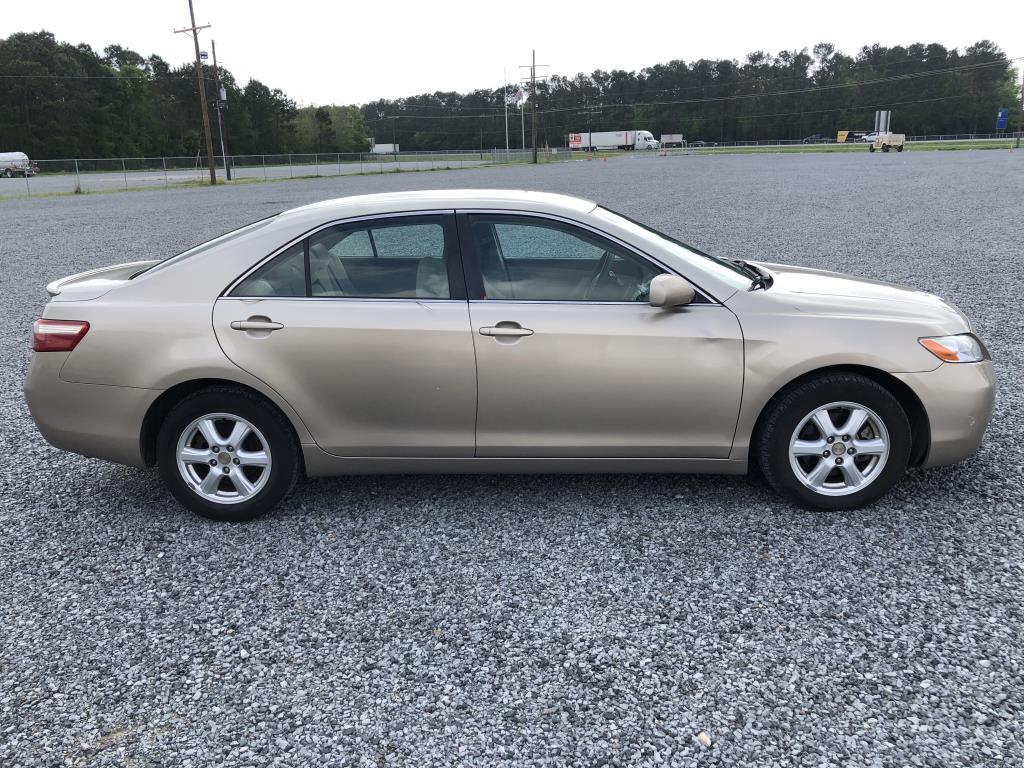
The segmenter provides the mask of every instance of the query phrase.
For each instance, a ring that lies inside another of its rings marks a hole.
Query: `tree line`
[[[919,42],[908,46],[865,46],[851,57],[822,42],[811,50],[750,53],[742,63],[729,59],[667,62],[636,71],[600,70],[571,77],[555,75],[537,84],[538,144],[562,148],[571,132],[645,128],[654,134],[681,133],[689,140],[727,142],[806,138],[816,133],[834,138],[839,130],[873,130],[875,110],[892,109],[894,131],[914,135],[995,132],[996,109],[1006,106],[1017,121],[1021,96],[1012,63],[998,46],[986,39],[961,51]],[[390,141],[393,134],[404,149],[487,148],[505,146],[505,102],[518,86],[506,86],[467,93],[439,92],[394,100],[380,100],[363,106],[364,122],[379,141]],[[512,107],[509,118],[510,146],[523,146],[519,108]],[[525,104],[526,144],[530,145],[530,103]]]
[[[838,130],[871,130],[875,109],[893,109],[893,130],[909,134],[993,133],[997,107],[1008,107],[1016,121],[1020,100],[1013,64],[999,47],[987,39],[961,50],[920,43],[904,46],[865,46],[851,57],[822,42],[810,50],[750,53],[744,60],[676,60],[635,71],[614,70],[548,78],[537,84],[536,104],[540,146],[562,147],[571,132],[635,128],[660,133],[683,133],[688,139],[722,142],[801,138],[817,133],[833,137]],[[204,148],[195,64],[172,66],[157,55],[146,56],[115,44],[98,53],[89,46],[57,41],[50,32],[18,33],[0,41],[0,151],[21,150],[36,158],[198,155]],[[508,121],[511,147],[522,146],[521,120],[525,117],[527,146],[530,142],[531,100],[517,107],[516,85],[460,92],[439,92],[353,105],[298,106],[285,93],[252,78],[242,87],[227,68],[217,71],[228,100],[223,115],[231,154],[350,153],[367,151],[370,140],[400,143],[402,150],[487,149],[505,147],[505,103],[510,102]],[[206,64],[202,69],[214,127],[215,72]]]
[[[50,32],[16,33],[0,41],[0,143],[3,151],[23,151],[37,159],[166,156],[193,156],[205,151],[196,73],[194,63],[174,67],[157,55],[145,56],[116,44],[106,47],[101,55],[88,46],[58,42]],[[281,91],[252,78],[242,87],[228,69],[219,66],[220,85],[225,89],[227,106],[222,112],[230,155],[366,151],[368,144],[360,110],[356,106],[299,107]],[[202,69],[212,123],[216,132],[214,67],[205,65]],[[215,134],[215,152],[221,153]]]

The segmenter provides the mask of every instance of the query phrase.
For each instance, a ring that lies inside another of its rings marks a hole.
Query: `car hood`
[[[799,311],[808,313],[886,316],[919,320],[930,325],[937,324],[950,327],[949,333],[970,332],[969,321],[958,308],[936,295],[910,287],[828,271],[778,264],[758,262],[758,266],[765,267],[775,280],[768,292],[777,300],[784,300]]]
[[[138,273],[160,262],[154,260],[127,263],[95,269],[58,279],[48,284],[45,288],[54,301],[84,301],[99,298],[114,288],[125,283]]]

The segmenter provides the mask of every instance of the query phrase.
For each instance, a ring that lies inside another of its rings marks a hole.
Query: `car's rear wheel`
[[[257,396],[247,391],[219,387],[200,391],[185,398],[172,409],[163,423],[157,437],[157,460],[162,477],[175,497],[191,511],[208,518],[229,521],[247,520],[267,513],[290,493],[298,477],[300,466],[299,447],[290,426],[280,413]]]
[[[908,419],[897,399],[877,382],[853,373],[836,373],[808,379],[784,394],[765,415],[758,437],[757,456],[764,475],[776,490],[805,508],[829,511],[857,508],[872,503],[889,491],[905,474],[910,454],[912,437]]]

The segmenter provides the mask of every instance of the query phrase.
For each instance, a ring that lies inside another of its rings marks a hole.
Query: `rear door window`
[[[396,219],[383,219],[367,223],[341,225],[320,231],[309,238],[309,260],[311,296],[322,297],[446,299],[451,297],[448,275],[448,260],[451,248],[449,228],[445,219],[437,215]]]
[[[453,219],[450,215],[426,215],[391,217],[334,226],[323,229],[284,251],[242,280],[232,292],[232,296],[251,297],[376,298],[447,299],[453,296],[449,274],[455,276],[456,298],[464,297]]]
[[[251,274],[236,287],[232,295],[242,297],[306,297],[306,287],[303,242],[294,245]]]

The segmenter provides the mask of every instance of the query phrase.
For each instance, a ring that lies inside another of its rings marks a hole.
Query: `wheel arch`
[[[198,391],[216,387],[222,387],[245,391],[257,397],[270,408],[279,413],[292,431],[297,445],[301,445],[300,435],[292,419],[278,404],[257,389],[234,380],[215,378],[198,378],[181,382],[169,388],[153,401],[144,416],[140,432],[140,450],[145,466],[149,467],[156,466],[157,438],[161,425],[173,408],[185,398]]]
[[[917,467],[921,465],[928,453],[930,442],[930,425],[926,411],[920,399],[907,384],[888,373],[876,368],[851,364],[826,366],[806,372],[782,386],[767,400],[760,410],[751,435],[751,451],[755,450],[760,440],[763,423],[766,416],[778,401],[793,388],[812,378],[825,374],[840,372],[859,374],[875,382],[884,388],[896,398],[907,417],[911,428],[912,442],[909,467]]]

